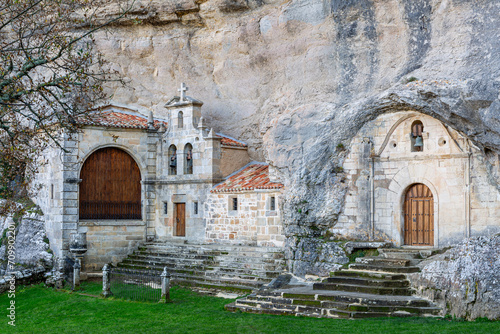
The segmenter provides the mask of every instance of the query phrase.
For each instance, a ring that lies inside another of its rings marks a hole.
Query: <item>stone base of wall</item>
[[[15,291],[15,286],[23,285],[27,285],[34,284],[42,282],[46,279],[46,268],[40,266],[33,269],[28,269],[20,271],[16,271],[0,277],[0,294],[9,291]]]
[[[135,250],[140,244],[145,242],[145,231],[146,227],[144,221],[113,221],[81,221],[79,224],[82,232],[87,232],[87,245],[88,249],[84,256],[82,267],[82,271],[99,271],[107,263],[118,263]]]

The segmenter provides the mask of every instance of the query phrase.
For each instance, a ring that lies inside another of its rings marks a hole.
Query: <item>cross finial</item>
[[[181,88],[177,90],[179,91],[181,96],[180,97],[180,101],[184,101],[185,99],[186,94],[185,96],[185,94],[188,89],[188,87],[184,84],[186,83],[181,83]]]

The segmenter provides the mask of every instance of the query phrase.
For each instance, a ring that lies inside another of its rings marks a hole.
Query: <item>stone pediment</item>
[[[185,96],[183,100],[182,101],[180,96],[175,96],[169,100],[165,105],[165,108],[168,108],[181,106],[188,105],[195,105],[199,106],[203,105],[203,102],[199,100],[193,98],[189,96]]]

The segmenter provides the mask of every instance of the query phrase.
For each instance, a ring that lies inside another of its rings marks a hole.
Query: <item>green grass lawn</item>
[[[0,322],[0,333],[224,333],[299,333],[303,334],[314,333],[363,333],[367,334],[384,333],[485,333],[489,334],[500,333],[500,322],[484,321],[469,322],[446,319],[402,318],[355,320],[318,319],[301,317],[260,315],[226,312],[223,307],[232,300],[200,295],[185,289],[174,287],[171,291],[171,297],[174,302],[170,304],[142,303],[115,299],[103,299],[50,289],[38,284],[38,286],[19,288],[16,295],[16,327],[8,326],[7,309],[9,301],[7,294],[0,295],[0,307],[3,313]],[[88,283],[83,286],[85,293],[97,295],[100,291],[100,285],[96,283]]]

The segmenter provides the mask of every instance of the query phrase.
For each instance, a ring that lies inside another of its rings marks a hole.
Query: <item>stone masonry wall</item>
[[[80,222],[80,226],[85,227],[87,234],[87,244],[88,250],[85,254],[82,263],[84,271],[96,271],[101,270],[105,263],[111,263],[116,264],[134,251],[139,245],[145,241],[145,222],[141,221],[108,221]]]
[[[270,199],[273,195],[276,200],[276,208],[278,208],[278,192],[251,192],[224,194],[210,194],[205,205],[206,219],[206,241],[210,243],[223,243],[256,245],[281,247],[284,243],[284,238],[280,214],[279,210],[270,210]],[[232,198],[238,198],[238,211],[232,210]]]
[[[500,213],[499,194],[494,185],[489,181],[484,161],[484,155],[474,147],[469,148],[469,142],[457,132],[448,129],[435,119],[418,113],[411,115],[405,112],[384,115],[365,125],[353,140],[350,153],[344,163],[343,167],[346,173],[349,187],[345,202],[345,207],[337,225],[332,229],[333,233],[359,238],[367,238],[370,231],[371,155],[381,153],[374,161],[374,212],[375,238],[389,240],[398,245],[403,243],[402,229],[404,222],[402,206],[407,188],[413,183],[422,183],[429,187],[433,194],[434,202],[434,245],[440,247],[456,243],[466,237],[468,228],[471,236],[500,230],[500,225],[496,218]],[[411,152],[411,124],[416,120],[422,121],[424,126],[424,152]],[[391,134],[389,129],[400,120],[403,120]],[[469,149],[471,154],[469,167]]]

